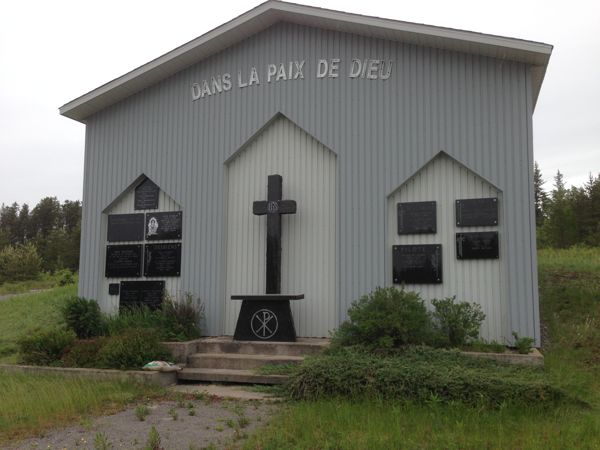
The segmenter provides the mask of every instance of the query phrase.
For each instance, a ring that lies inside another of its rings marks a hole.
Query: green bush
[[[383,357],[364,352],[348,349],[335,349],[324,355],[308,358],[291,377],[287,387],[288,394],[294,399],[311,400],[340,397],[353,399],[364,398],[384,398],[388,400],[409,400],[419,402],[426,402],[432,399],[442,402],[458,401],[468,405],[482,405],[495,407],[507,403],[537,404],[554,403],[565,400],[566,394],[546,381],[542,370],[516,366],[505,365],[491,361],[464,357],[457,352],[423,347],[409,347],[393,356]]]
[[[141,369],[143,365],[153,360],[167,360],[171,359],[170,353],[161,342],[160,334],[154,330],[142,328],[131,328],[117,335],[107,338],[99,352],[98,357],[99,365],[104,368],[123,369]]]
[[[349,320],[343,322],[333,335],[333,344],[345,346],[360,345],[370,348],[395,348],[403,345],[428,343],[432,339],[430,318],[423,301],[417,293],[391,288],[377,288],[373,293],[364,296],[352,305],[348,311]]]
[[[198,338],[201,334],[199,323],[203,315],[203,308],[201,302],[194,302],[191,295],[187,293],[182,297],[174,299],[166,295],[160,310],[151,310],[145,306],[133,307],[122,310],[119,314],[106,317],[106,326],[109,335],[115,335],[132,328],[142,328],[155,330],[163,341],[183,341]]]
[[[81,340],[76,340],[68,350],[62,357],[63,365],[67,367],[98,368],[102,365],[99,359],[100,350],[103,348],[108,338],[100,337],[100,338]]]
[[[59,286],[64,286],[68,285],[76,283],[75,282],[75,277],[72,271],[68,269],[63,269],[58,271],[57,271],[54,276]]]
[[[174,299],[166,295],[162,305],[162,321],[163,339],[170,341],[181,341],[195,339],[201,336],[201,331],[199,325],[204,313],[203,306],[199,301],[195,303],[190,293],[185,293],[182,297]]]
[[[66,303],[62,311],[65,322],[69,328],[73,330],[79,339],[87,339],[105,334],[105,326],[104,319],[97,302],[93,300],[89,300],[81,297],[71,297]]]
[[[45,330],[36,331],[27,336],[25,336],[18,340],[18,346],[22,363],[36,365],[61,365],[61,358],[75,342],[76,336],[72,330],[67,330],[63,328],[56,327]]]
[[[36,247],[31,243],[23,245],[5,246],[0,252],[0,283],[11,281],[23,281],[36,279],[40,274],[42,261],[39,255]]]
[[[432,304],[434,308],[432,315],[436,330],[444,341],[451,346],[464,346],[470,341],[478,338],[481,324],[486,317],[479,304],[464,302],[456,302],[454,297],[449,297],[444,299],[433,299]]]

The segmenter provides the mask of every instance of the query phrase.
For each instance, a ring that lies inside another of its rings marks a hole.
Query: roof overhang
[[[553,46],[542,43],[460,30],[361,15],[278,1],[270,0],[191,41],[71,101],[59,108],[60,114],[83,123],[87,117],[223,50],[279,22],[287,22],[324,29],[355,34],[363,36],[479,55],[529,64],[532,68],[532,87],[534,106],[537,100]]]

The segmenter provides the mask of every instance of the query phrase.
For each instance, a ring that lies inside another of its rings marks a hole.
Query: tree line
[[[81,221],[81,202],[66,200],[61,204],[56,197],[45,197],[31,210],[27,204],[2,205],[0,209],[0,282],[11,280],[28,279],[41,271],[52,272],[63,269],[78,271]],[[559,170],[554,178],[553,188],[547,192],[544,188],[544,182],[539,166],[535,163],[534,176],[535,198],[535,212],[538,242],[539,247],[565,248],[575,245],[600,246],[600,174],[595,177],[590,174],[588,181],[581,187],[566,188],[563,176]]]
[[[566,188],[563,175],[559,170],[554,177],[553,187],[548,193],[543,189],[544,182],[539,166],[535,163],[534,170],[535,204],[535,212],[537,231],[538,247],[566,248],[575,245],[600,246],[600,173],[595,177],[590,173],[588,181],[581,187]]]
[[[46,197],[39,201],[31,211],[28,204],[19,205],[15,203],[8,206],[3,204],[0,209],[0,281],[12,281],[31,278],[41,271],[52,272],[63,269],[77,271],[79,264],[79,256],[81,213],[81,202],[66,200],[61,204],[56,197]]]

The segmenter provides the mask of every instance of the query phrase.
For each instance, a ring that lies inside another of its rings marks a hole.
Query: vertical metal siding
[[[386,277],[388,285],[392,285],[392,245],[421,244],[442,244],[442,284],[406,285],[404,289],[419,292],[425,300],[444,298],[456,295],[458,301],[479,302],[487,318],[482,325],[481,334],[486,340],[494,339],[500,342],[508,341],[511,330],[507,330],[507,301],[505,285],[506,261],[502,193],[461,164],[442,153],[428,163],[388,198],[388,222],[387,226],[388,244],[388,267]],[[413,201],[436,201],[437,221],[437,230],[436,234],[412,235],[397,235],[397,203]],[[476,227],[460,228],[455,225],[455,203],[456,199],[499,197],[499,225],[494,227]],[[455,232],[498,231],[500,242],[500,258],[496,260],[457,260]]]
[[[225,334],[233,334],[241,302],[230,300],[231,295],[245,293],[260,294],[265,292],[266,217],[252,215],[252,201],[266,199],[267,175],[278,173],[283,176],[283,198],[297,201],[297,214],[282,216],[282,293],[305,293],[305,299],[291,302],[297,333],[302,336],[326,336],[337,325],[336,304],[335,252],[336,208],[336,158],[333,153],[284,117],[279,116],[228,163],[227,264],[226,295],[222,300],[225,311]]]
[[[338,286],[339,320],[343,319],[350,302],[386,281],[389,250],[386,236],[387,196],[442,150],[503,191],[505,210],[504,240],[507,244],[507,268],[508,328],[537,338],[537,287],[535,283],[535,246],[530,200],[531,110],[528,66],[521,64],[280,23],[168,79],[96,114],[88,119],[80,294],[97,299],[103,274],[103,238],[98,220],[104,207],[144,171],[182,205],[189,247],[182,261],[182,289],[193,292],[207,302],[207,333],[223,333],[221,303],[225,295],[226,239],[225,233],[227,192],[225,163],[260,129],[279,112],[337,154]],[[192,102],[190,84],[220,73],[230,72],[235,83],[238,69],[246,70],[254,64],[263,74],[267,64],[297,59],[305,59],[304,79],[268,84],[263,77],[259,86],[238,89]],[[347,67],[352,57],[394,60],[393,76],[386,81],[347,78]],[[341,57],[340,76],[336,79],[319,79],[315,77],[317,59]]]

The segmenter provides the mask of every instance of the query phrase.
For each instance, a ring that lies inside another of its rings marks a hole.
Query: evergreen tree
[[[32,235],[30,220],[30,215],[29,208],[28,204],[24,203],[21,207],[19,214],[18,220],[19,224],[18,223],[20,243],[26,243]]]
[[[545,209],[547,205],[548,200],[548,196],[543,187],[544,182],[539,166],[536,161],[534,164],[534,191],[535,209],[536,225],[539,227],[543,225],[545,218]]]
[[[554,180],[554,186],[551,199],[548,203],[548,214],[542,230],[545,242],[551,246],[561,248],[565,248],[574,245],[577,241],[577,232],[575,220],[569,199],[568,192],[565,186],[563,174],[558,170]]]
[[[44,238],[49,235],[51,231],[61,227],[61,206],[56,197],[46,197],[39,201],[32,212],[31,219],[35,232],[36,236]]]

